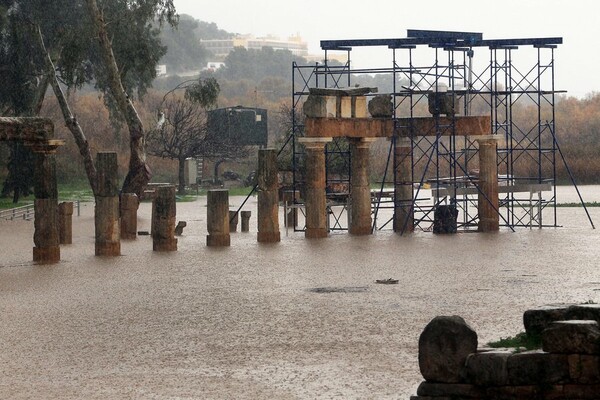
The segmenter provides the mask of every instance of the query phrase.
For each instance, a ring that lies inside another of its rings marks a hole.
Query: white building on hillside
[[[270,47],[276,50],[290,50],[294,55],[304,57],[308,56],[308,50],[307,43],[303,41],[299,35],[291,36],[284,40],[271,35],[264,37],[255,37],[251,35],[241,35],[234,38],[228,39],[205,40],[201,40],[202,45],[213,53],[216,59],[224,59],[234,47],[243,47],[247,49],[254,49],[259,50],[265,47]]]

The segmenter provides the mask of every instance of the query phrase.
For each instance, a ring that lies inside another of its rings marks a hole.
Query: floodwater
[[[424,326],[436,315],[461,315],[478,332],[480,344],[522,331],[522,314],[526,309],[549,303],[600,302],[599,230],[592,230],[582,208],[558,208],[560,228],[504,230],[496,234],[467,233],[443,236],[420,231],[404,238],[387,230],[368,237],[354,237],[340,233],[323,240],[307,241],[300,232],[283,232],[280,244],[257,244],[255,233],[233,233],[230,248],[206,248],[206,199],[177,205],[178,219],[188,221],[176,253],[153,253],[150,236],[122,242],[122,256],[113,258],[94,257],[93,203],[83,204],[81,217],[73,217],[74,244],[62,247],[62,263],[46,267],[32,264],[32,221],[0,221],[0,398],[181,399],[408,399],[421,381],[417,360],[417,340]],[[141,204],[139,230],[150,229],[150,204]],[[600,200],[600,186],[582,187],[586,202]],[[256,200],[251,198],[246,207],[253,212],[251,231],[256,231]],[[577,201],[572,191],[560,190],[559,201]],[[375,279],[399,278],[399,285],[377,285]],[[592,218],[600,225],[600,208],[591,208]],[[239,205],[242,198],[231,198],[232,205]]]

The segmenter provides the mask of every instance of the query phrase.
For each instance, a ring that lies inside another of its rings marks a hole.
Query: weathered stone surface
[[[139,204],[139,200],[136,194],[130,193],[121,194],[120,210],[121,208],[121,238],[129,240],[136,239],[137,225],[137,212]]]
[[[417,389],[417,395],[422,396],[450,396],[454,398],[455,396],[470,398],[483,396],[486,393],[481,388],[471,384],[451,383],[422,382]]]
[[[542,333],[542,345],[543,350],[550,353],[577,354],[600,354],[600,327],[596,321],[584,320],[570,320],[568,321],[558,321],[554,322],[546,329]]]
[[[177,251],[177,239],[174,238],[175,231],[176,209],[176,190],[174,186],[165,186],[157,188],[157,194],[153,205],[152,224],[153,228],[152,233],[154,251]]]
[[[278,188],[277,149],[259,149],[257,178],[258,184],[258,231],[257,240],[260,242],[280,242],[279,224],[278,199],[279,201]]]
[[[95,254],[98,256],[116,256],[120,255],[120,234],[119,211],[119,197],[96,197],[95,212]]]
[[[565,399],[591,400],[592,399],[596,400],[600,399],[600,384],[589,385],[585,385],[577,384],[579,385],[571,384],[565,384],[564,387],[564,393]]]
[[[569,363],[566,355],[558,354],[552,354],[541,351],[528,351],[514,354],[509,357],[507,362],[508,376],[508,383],[511,385],[528,385],[551,384],[563,383],[569,379]]]
[[[230,210],[229,213],[229,228],[231,234],[231,232],[235,232],[237,231],[238,219],[238,213],[239,212]]]
[[[249,224],[251,216],[251,211],[241,211],[241,231],[244,232],[249,232]]]
[[[303,112],[308,118],[313,118],[336,117],[337,111],[337,102],[335,96],[315,95],[310,94],[307,99],[303,105]]]
[[[72,244],[72,222],[73,206],[73,202],[62,202],[58,204],[58,211],[59,215],[58,219],[59,225],[59,238],[60,244]]]
[[[376,87],[347,87],[343,88],[309,88],[310,95],[333,96],[339,97],[348,96],[362,96],[366,95],[370,93],[376,93],[379,89]]]
[[[578,305],[573,305],[567,308],[563,320],[594,320],[600,323],[600,304],[582,304]]]
[[[476,352],[477,348],[477,334],[460,316],[437,316],[429,323],[421,334],[419,340],[419,365],[421,373],[426,380],[433,382],[454,383],[461,382],[466,360],[469,354]]]
[[[374,97],[369,101],[368,106],[368,110],[371,116],[375,118],[391,118],[393,115],[393,110],[392,95],[378,95]]]
[[[230,244],[229,224],[228,217],[229,215],[228,190],[224,189],[217,189],[213,190],[209,190],[207,194],[207,228],[208,232],[207,239],[207,246],[229,246]]]
[[[351,217],[349,227],[349,233],[355,235],[366,235],[371,234],[372,227],[371,208],[371,195],[369,183],[369,151],[370,139],[350,139],[351,163],[351,187],[350,191],[351,207],[350,211]]]
[[[465,377],[467,382],[482,386],[503,386],[507,384],[508,377],[507,366],[507,361],[512,353],[509,351],[486,351],[482,352],[478,351],[469,355],[466,360],[465,373]]]
[[[118,196],[119,192],[118,170],[117,157],[116,152],[98,152],[96,161],[97,175],[97,196],[104,197],[113,197]]]
[[[584,384],[600,384],[600,356],[592,355],[585,355],[573,354],[568,356],[570,378],[574,382]]]
[[[497,144],[495,139],[487,139],[485,140],[478,140],[479,144],[479,163],[480,169],[478,183],[479,188],[478,199],[478,213],[479,217],[478,226],[478,231],[483,232],[494,232],[499,230],[499,202],[498,189]]]
[[[566,305],[548,305],[538,308],[525,311],[523,317],[523,321],[525,329],[528,334],[540,335],[544,329],[546,329],[552,322],[565,319],[567,307]]]
[[[187,226],[187,222],[185,221],[179,221],[176,227],[175,228],[175,235],[177,236],[181,236],[183,233],[184,228]]]
[[[321,138],[311,140],[307,138],[301,138],[300,142],[304,144],[306,149],[306,176],[305,195],[306,221],[305,238],[324,238],[328,236],[327,223],[326,195],[325,190],[325,155],[324,150],[326,143],[332,139]]]
[[[483,398],[492,400],[533,400],[537,399],[542,400],[564,400],[564,387],[561,385],[524,385],[520,386],[487,387],[486,394]]]
[[[439,114],[453,115],[458,114],[460,109],[458,96],[457,96],[452,92],[431,92],[427,94],[428,100],[428,104],[429,112],[433,115],[441,115]]]

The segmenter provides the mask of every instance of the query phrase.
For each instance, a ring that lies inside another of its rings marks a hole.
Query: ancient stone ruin
[[[419,385],[416,396],[412,396],[410,400],[482,400],[486,399],[525,400],[600,399],[600,305],[573,305],[569,306],[550,306],[524,312],[524,324],[528,335],[541,335],[542,349],[529,351],[511,348],[501,349],[477,348],[477,333],[459,316],[442,316],[434,318],[425,328],[419,339],[419,366],[425,381]]]

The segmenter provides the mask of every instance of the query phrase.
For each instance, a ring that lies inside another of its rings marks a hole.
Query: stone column
[[[278,184],[277,151],[274,149],[260,149],[258,156],[258,169],[257,173],[258,191],[258,231],[257,238],[258,242],[279,242],[280,238],[278,214]]]
[[[73,202],[63,202],[58,205],[59,221],[59,238],[60,244],[72,244],[72,224],[73,206]]]
[[[162,186],[156,189],[156,196],[154,200],[152,219],[154,228],[152,233],[153,247],[154,251],[177,251],[177,239],[174,237],[175,233],[176,207],[176,190],[174,186]]]
[[[119,214],[119,199],[117,153],[113,152],[101,152],[97,154],[96,164],[97,174],[97,192],[95,202],[95,256],[116,256],[120,255],[120,237]]]
[[[241,211],[241,232],[249,232],[249,224],[251,216],[251,211]]]
[[[351,208],[351,216],[349,229],[349,233],[355,235],[366,235],[371,234],[372,229],[371,206],[371,195],[369,183],[368,169],[369,161],[369,147],[375,138],[359,138],[350,140],[351,164],[351,186],[350,190]]]
[[[394,163],[395,184],[394,193],[394,210],[393,231],[403,233],[414,232],[414,210],[413,203],[414,199],[413,190],[412,173],[411,142],[409,138],[402,138],[398,137],[395,144]]]
[[[479,216],[478,231],[483,232],[499,231],[499,206],[497,160],[497,140],[487,138],[478,140],[479,146],[479,179],[478,212]]]
[[[137,238],[137,212],[139,205],[139,201],[137,195],[133,193],[126,193],[121,195],[120,203],[121,219],[121,238],[129,240]]]
[[[207,246],[230,246],[229,221],[228,217],[229,215],[228,190],[224,189],[216,189],[214,190],[209,190],[207,196],[207,228],[208,232],[207,239]]]
[[[38,263],[45,264],[56,263],[60,261],[60,245],[58,211],[58,194],[56,176],[56,165],[55,156],[52,151],[45,152],[42,148],[35,150],[34,181],[34,191],[35,195],[34,208],[35,215],[34,224],[35,229],[34,236],[33,261]]]
[[[324,238],[328,236],[327,221],[326,197],[325,156],[324,149],[326,144],[332,140],[331,138],[299,138],[299,142],[305,145],[306,151],[306,185],[305,190],[306,223],[305,238]]]
[[[238,212],[236,211],[229,211],[229,230],[231,234],[231,232],[235,232],[237,231],[238,219]]]

